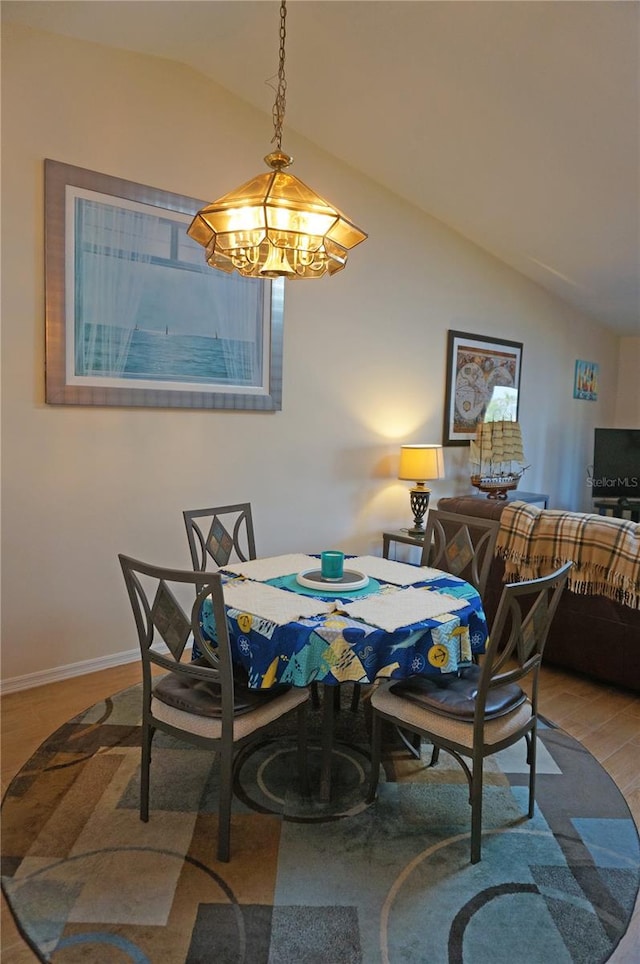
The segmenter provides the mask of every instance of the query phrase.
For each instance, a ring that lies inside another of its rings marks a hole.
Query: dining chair
[[[469,516],[435,508],[429,509],[420,564],[439,569],[463,579],[475,587],[482,598],[487,584],[491,564],[493,560],[500,522],[495,519]],[[419,759],[421,754],[421,740],[419,734],[408,735],[398,726],[397,734],[412,756]]]
[[[211,559],[217,567],[225,566],[233,557],[242,562],[256,558],[255,540],[251,504],[246,502],[239,504],[188,510],[183,512],[192,562],[194,570],[205,571]]]
[[[457,673],[428,678],[415,676],[399,682],[387,681],[375,690],[370,699],[372,760],[367,802],[375,800],[381,759],[381,725],[384,720],[429,740],[436,750],[446,750],[460,764],[468,780],[471,809],[471,863],[477,863],[481,856],[483,759],[525,738],[527,748],[526,760],[529,768],[528,818],[534,814],[538,709],[538,677],[547,635],[572,565],[569,561],[549,575],[528,581],[508,584],[504,587],[487,649],[480,665],[472,664]],[[529,684],[529,697],[518,683],[526,678]]]
[[[429,510],[421,559],[421,565],[434,567],[459,577],[472,584],[482,597],[485,591],[491,565],[494,556],[500,521],[496,519],[468,516],[435,508]]]
[[[150,771],[152,742],[157,729],[176,738],[217,752],[220,776],[217,859],[226,862],[230,859],[230,822],[234,775],[252,742],[271,725],[293,711],[297,713],[297,758],[301,793],[308,794],[306,751],[306,705],[309,696],[308,689],[282,686],[256,692],[234,678],[221,575],[217,573],[168,569],[145,563],[120,554],[119,559],[136,623],[142,662],[142,724],[140,818],[146,822],[149,818]],[[211,600],[217,643],[215,647],[201,634],[200,619],[203,602]],[[193,635],[202,655],[195,661],[184,659],[187,640]],[[165,670],[165,676],[154,675],[155,666]]]
[[[182,511],[187,533],[189,547],[194,570],[205,571],[211,559],[217,567],[223,567],[233,558],[243,562],[256,559],[256,550],[251,503],[239,503],[239,504]],[[310,690],[314,707],[318,708],[320,701],[317,683],[311,683]],[[194,651],[199,656],[197,644]],[[225,525],[222,517],[228,517]]]

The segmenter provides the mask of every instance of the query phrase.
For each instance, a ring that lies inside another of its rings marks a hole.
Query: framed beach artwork
[[[523,343],[450,330],[448,334],[445,411],[443,434],[443,446],[466,445],[475,437],[478,422],[499,420],[518,421],[519,391]]]
[[[274,411],[281,410],[284,280],[254,279],[224,273],[207,266],[201,246],[188,237],[185,230],[204,202],[51,160],[45,160],[46,402],[56,404]]]
[[[598,379],[599,367],[597,363],[583,360],[576,360],[574,374],[574,385],[573,396],[575,399],[588,400],[597,400],[598,392]]]

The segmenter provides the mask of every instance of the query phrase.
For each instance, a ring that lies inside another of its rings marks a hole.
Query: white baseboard
[[[132,650],[119,653],[109,656],[73,663],[47,670],[8,679],[0,681],[0,695],[6,694],[91,673],[140,660],[140,650],[137,648]]]

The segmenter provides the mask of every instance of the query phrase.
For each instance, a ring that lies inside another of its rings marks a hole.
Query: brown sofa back
[[[605,682],[640,692],[640,611],[602,596],[581,595],[565,590],[551,627],[545,650],[545,662],[576,671]],[[438,508],[463,514],[499,519],[507,503],[474,496],[462,496],[439,499]],[[491,626],[504,584],[504,561],[496,555],[492,565],[484,598],[484,609]]]

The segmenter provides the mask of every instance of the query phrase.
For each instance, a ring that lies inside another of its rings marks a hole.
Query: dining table
[[[371,684],[380,679],[404,679],[411,676],[454,673],[484,652],[489,633],[480,595],[470,583],[442,570],[365,555],[346,556],[341,580],[326,580],[321,575],[320,554],[291,553],[224,565],[220,570],[233,660],[245,670],[250,688],[263,689],[282,684],[304,687],[314,683],[333,688],[345,683]],[[326,689],[323,704],[320,800],[330,799],[334,701]],[[210,604],[203,604],[200,629],[215,646],[215,626]]]

